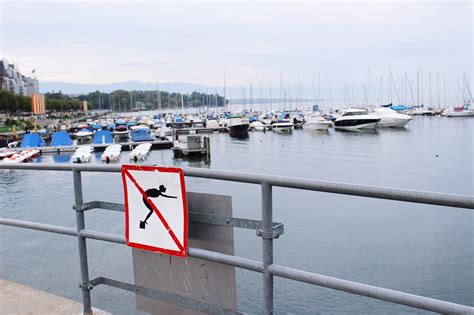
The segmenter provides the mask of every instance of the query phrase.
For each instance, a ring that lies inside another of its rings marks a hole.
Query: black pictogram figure
[[[146,190],[145,192],[148,197],[153,198],[157,198],[160,196],[167,198],[178,198],[175,196],[170,196],[163,194],[166,192],[166,188],[164,185],[160,185],[158,189],[154,188]],[[139,225],[140,229],[145,229],[147,222],[147,221],[152,214],[153,210],[151,206],[144,197],[143,201],[145,205],[149,210],[149,212],[146,217],[144,221],[140,221]]]

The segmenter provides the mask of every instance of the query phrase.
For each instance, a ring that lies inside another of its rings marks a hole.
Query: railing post
[[[91,315],[92,313],[90,292],[89,283],[89,279],[88,262],[87,253],[86,238],[79,235],[79,232],[85,228],[85,222],[83,208],[82,210],[83,203],[82,184],[80,171],[76,170],[73,170],[73,174],[74,190],[75,200],[76,222],[78,234],[78,243],[80,264],[81,278],[81,287],[83,298],[83,315]]]
[[[262,251],[263,273],[263,285],[264,307],[264,314],[273,314],[273,275],[268,271],[267,267],[273,264],[273,225],[272,202],[272,186],[266,183],[261,183],[262,193]]]

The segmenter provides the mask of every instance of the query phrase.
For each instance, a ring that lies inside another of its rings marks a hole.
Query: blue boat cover
[[[73,143],[67,132],[63,131],[58,131],[60,132],[55,132],[53,135],[51,143],[51,146],[68,146],[73,144]]]
[[[36,133],[29,133],[24,135],[21,142],[21,146],[22,148],[31,147],[40,147],[45,145],[45,143],[43,139]]]
[[[175,122],[177,123],[181,123],[185,121],[184,120],[182,117],[178,116],[175,118]]]
[[[113,140],[111,132],[108,130],[99,130],[94,134],[92,142],[94,144],[106,144],[113,143]]]
[[[410,108],[404,105],[394,105],[390,107],[392,108],[390,109],[397,111],[406,110]]]
[[[151,136],[147,130],[143,129],[139,129],[132,131],[131,136],[133,142],[148,141],[152,141],[154,140]]]

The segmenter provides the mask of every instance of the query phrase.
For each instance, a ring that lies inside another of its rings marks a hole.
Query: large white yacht
[[[367,110],[361,109],[354,109],[346,109],[342,111],[341,116],[336,119],[333,126],[337,129],[353,130],[362,129],[372,129],[376,128],[377,124],[381,119],[376,116],[368,114]]]
[[[378,127],[404,127],[412,118],[411,116],[399,113],[389,108],[379,107],[374,109],[372,114],[381,119],[378,123]]]

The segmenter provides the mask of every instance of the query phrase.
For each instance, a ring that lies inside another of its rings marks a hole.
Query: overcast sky
[[[407,70],[412,78],[421,64],[425,75],[429,72],[454,80],[461,77],[463,68],[471,77],[472,65],[472,1],[416,2],[399,1],[323,2],[237,2],[227,3],[195,1],[191,2],[83,1],[41,1],[1,0],[1,57],[18,64],[24,74],[29,74],[34,67],[40,81],[57,81],[81,83],[106,83],[129,80],[156,81],[157,76],[161,82],[188,82],[216,86],[222,86],[225,68],[227,84],[235,86],[252,82],[259,84],[262,74],[266,82],[279,83],[281,66],[284,80],[289,85],[300,81],[308,84],[321,73],[322,78],[341,83],[365,82],[370,76],[376,82],[381,74],[387,77],[389,64],[398,78]]]

